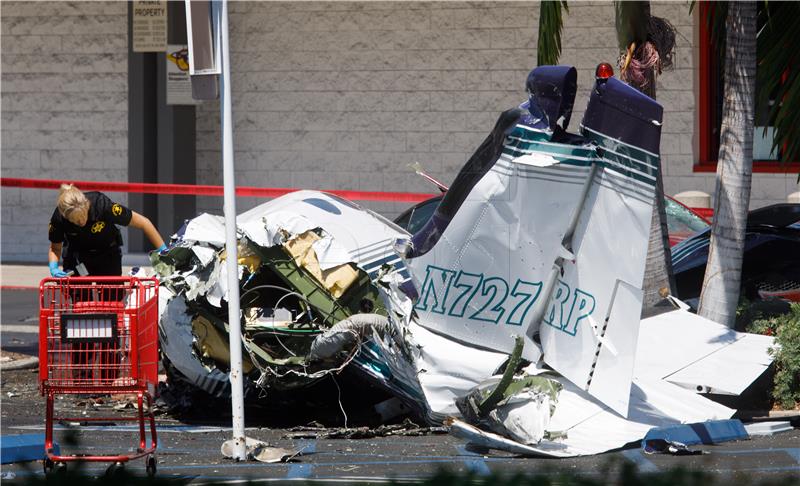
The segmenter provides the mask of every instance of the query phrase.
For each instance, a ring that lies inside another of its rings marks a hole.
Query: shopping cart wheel
[[[124,462],[114,462],[109,465],[105,472],[105,476],[111,478],[118,476],[124,473]]]
[[[67,466],[65,462],[60,462],[56,463],[50,459],[48,458],[43,460],[43,468],[45,475],[49,476],[53,474],[65,474],[67,470]]]
[[[155,476],[157,469],[157,461],[155,456],[151,455],[146,458],[146,472],[149,477]]]

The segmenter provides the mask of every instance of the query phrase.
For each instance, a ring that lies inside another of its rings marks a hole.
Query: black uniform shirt
[[[93,191],[84,193],[90,203],[86,225],[82,227],[75,225],[62,216],[57,208],[53,213],[49,226],[49,240],[54,243],[66,243],[66,253],[100,254],[122,245],[122,236],[116,225],[128,226],[132,217],[132,211],[123,205],[114,202],[102,193]]]

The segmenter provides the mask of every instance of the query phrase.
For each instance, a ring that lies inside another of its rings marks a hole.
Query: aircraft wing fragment
[[[677,310],[642,320],[640,334],[638,359],[635,373],[638,378],[658,378],[696,392],[739,395],[757,378],[765,371],[772,361],[768,350],[775,345],[772,337],[738,332],[685,310]]]

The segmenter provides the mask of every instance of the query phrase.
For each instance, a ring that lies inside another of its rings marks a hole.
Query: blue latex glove
[[[156,250],[159,254],[163,254],[167,249],[167,247],[166,243],[164,243]]]
[[[49,264],[50,273],[52,277],[59,278],[67,277],[69,276],[67,272],[65,272],[59,268],[58,263],[59,262],[51,261]]]

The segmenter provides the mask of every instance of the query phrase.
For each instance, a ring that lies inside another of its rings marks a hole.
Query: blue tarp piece
[[[20,462],[39,460],[44,459],[45,455],[45,434],[24,434],[22,435],[3,435],[0,439],[0,463],[5,464]],[[60,454],[60,449],[57,443],[54,443],[54,454]]]
[[[660,441],[672,444],[678,444],[686,446],[700,444],[715,444],[728,441],[750,438],[741,421],[737,419],[729,419],[727,420],[719,420],[690,424],[683,424],[650,429],[642,441],[642,447],[647,451],[648,445]]]

